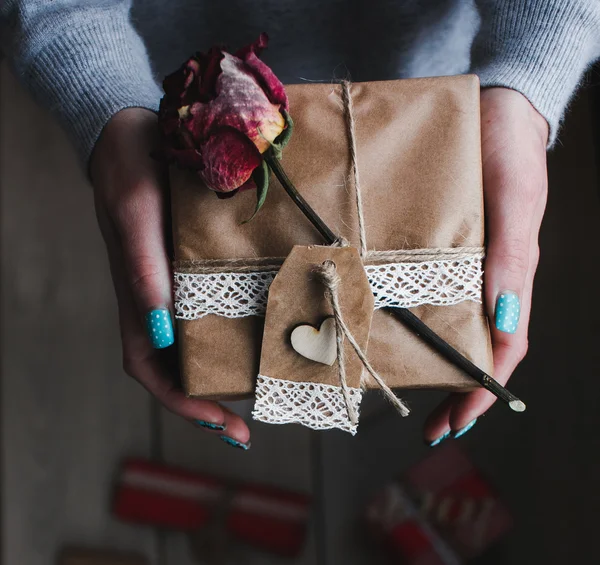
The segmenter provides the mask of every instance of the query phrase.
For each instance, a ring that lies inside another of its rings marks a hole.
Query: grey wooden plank
[[[239,412],[251,424],[252,438],[252,448],[246,452],[232,448],[220,441],[217,437],[210,435],[165,411],[163,413],[163,455],[166,462],[218,476],[234,481],[257,482],[301,492],[312,492],[311,476],[310,431],[299,426],[273,426],[251,421],[250,416],[252,401],[242,401],[226,405]],[[280,558],[246,548],[236,548],[231,555],[227,565],[315,565],[314,548],[314,539],[312,532],[302,555],[294,560]],[[170,533],[167,537],[167,553],[169,565],[189,565],[193,563],[185,536]]]
[[[116,307],[103,247],[94,216],[91,193],[63,134],[46,113],[35,106],[3,65],[0,71],[0,174],[2,222],[2,472],[2,562],[11,565],[46,565],[52,562],[57,549],[68,543],[141,551],[154,561],[155,542],[152,530],[120,524],[109,516],[112,477],[120,458],[126,455],[148,456],[150,447],[148,395],[122,372]]]
[[[600,485],[597,479],[600,460],[596,430],[600,427],[597,399],[600,394],[599,303],[596,298],[600,270],[598,173],[594,157],[587,96],[583,92],[574,104],[557,147],[549,155],[550,196],[540,239],[542,253],[535,285],[529,353],[511,380],[511,389],[528,403],[528,411],[518,416],[498,404],[460,442],[497,487],[515,515],[516,527],[506,540],[484,555],[477,563],[546,564],[589,563],[597,553],[595,527],[600,510]],[[327,564],[364,565],[383,561],[366,543],[360,521],[366,502],[389,480],[429,452],[421,442],[423,420],[439,398],[438,394],[422,392],[406,394],[413,409],[411,416],[403,420],[391,413],[363,429],[353,439],[341,433],[328,435],[324,444],[324,489],[327,494],[325,511],[327,530]]]

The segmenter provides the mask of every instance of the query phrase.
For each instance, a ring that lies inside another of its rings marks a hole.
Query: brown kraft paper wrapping
[[[358,83],[352,85],[351,90],[368,250],[382,251],[404,249],[476,247],[484,245],[484,226],[480,142],[479,84],[476,76],[464,76]],[[295,245],[323,245],[319,234],[272,176],[266,204],[254,220],[242,225],[255,207],[256,191],[244,191],[229,199],[218,199],[195,174],[171,169],[171,187],[175,261],[250,259],[287,256]],[[359,245],[356,203],[350,178],[350,152],[339,84],[304,84],[286,86],[296,130],[283,153],[282,165],[298,189],[329,226],[355,246]],[[251,396],[258,373],[264,317],[256,316],[230,318],[210,314],[195,320],[177,320],[182,378],[187,395],[217,399]],[[375,369],[392,388],[428,388],[465,391],[477,385],[418,338],[385,309],[374,311],[367,355]],[[488,373],[492,374],[492,356],[488,324],[482,304],[468,300],[449,306],[422,305],[412,309],[434,331]]]

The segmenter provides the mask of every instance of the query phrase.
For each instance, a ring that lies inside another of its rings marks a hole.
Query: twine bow
[[[316,267],[314,271],[326,288],[326,294],[334,314],[336,333],[336,351],[339,381],[349,419],[354,426],[358,424],[358,415],[351,402],[346,375],[345,362],[344,339],[348,340],[363,365],[360,382],[361,388],[366,388],[365,375],[365,370],[369,373],[381,389],[384,395],[402,416],[408,416],[409,410],[405,403],[397,397],[381,377],[373,368],[359,345],[353,336],[343,318],[339,302],[339,287],[341,280],[334,262],[329,260]],[[353,182],[355,192],[359,232],[360,256],[364,260],[368,253],[367,249],[362,196],[357,158],[356,131],[349,81],[342,81],[342,99],[348,135]],[[348,242],[344,240],[338,240],[332,245],[337,246],[347,246]]]
[[[383,394],[392,404],[403,417],[409,415],[409,408],[397,397],[371,365],[361,348],[353,336],[344,320],[339,303],[339,287],[341,280],[334,262],[329,260],[316,267],[314,271],[326,289],[326,296],[330,302],[334,315],[336,334],[336,351],[339,381],[349,419],[353,425],[358,425],[358,415],[352,405],[346,377],[344,339],[348,341],[356,353],[364,368],[371,376],[382,390]],[[366,387],[363,371],[361,375],[361,389]]]

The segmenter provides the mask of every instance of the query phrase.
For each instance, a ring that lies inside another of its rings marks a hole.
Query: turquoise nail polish
[[[453,434],[453,438],[455,439],[460,437],[469,431],[476,424],[477,420],[477,418],[475,418],[464,427]]]
[[[248,450],[250,447],[250,443],[245,444],[227,436],[221,435],[220,438],[222,440],[226,443],[234,447],[236,447],[244,450]]]
[[[506,333],[513,334],[516,332],[520,315],[520,304],[519,299],[516,293],[511,291],[504,291],[499,294],[496,304],[495,323],[497,329]]]
[[[152,345],[153,349],[162,349],[171,346],[174,342],[174,334],[172,320],[168,309],[156,309],[151,311],[146,314],[146,329]]]
[[[435,440],[429,443],[429,447],[434,447],[438,445],[450,436],[451,432],[450,430]]]
[[[195,420],[195,423],[199,426],[212,430],[224,431],[226,429],[226,425],[217,424],[210,422],[209,422],[202,420]]]

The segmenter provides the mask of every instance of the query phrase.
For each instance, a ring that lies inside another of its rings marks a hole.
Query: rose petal
[[[198,98],[196,78],[202,70],[199,61],[193,57],[187,61],[176,71],[165,78],[163,82],[163,88],[165,92],[165,97],[161,100],[161,104],[168,108],[175,109],[179,107],[190,103]]]
[[[252,172],[262,161],[261,155],[251,141],[238,131],[230,128],[223,128],[215,132],[201,148],[204,166],[201,175],[210,189],[220,192],[228,192],[239,188],[250,179]]]
[[[235,56],[243,60],[254,75],[258,82],[263,88],[270,102],[281,105],[285,110],[289,110],[289,102],[283,85],[268,65],[259,59],[260,54],[268,46],[268,35],[263,32],[257,41],[237,51]]]
[[[253,190],[257,188],[256,184],[251,176],[249,180],[239,187],[239,191]]]
[[[169,158],[184,167],[202,170],[208,159],[209,165],[206,174],[207,183],[215,190],[231,191],[246,183],[251,186],[250,172],[260,163],[260,154],[266,151],[285,128],[285,121],[281,111],[289,106],[283,86],[271,70],[257,58],[268,43],[267,34],[261,34],[257,41],[238,51],[236,57],[220,47],[213,47],[206,53],[198,53],[164,80],[165,95],[161,101],[159,115],[162,143]],[[224,131],[227,135],[220,141],[214,139]],[[234,148],[232,157],[229,145]],[[208,148],[208,158],[203,154]]]
[[[197,100],[206,103],[217,97],[217,80],[221,72],[221,61],[224,55],[222,49],[217,47],[212,47],[207,54],[202,53],[198,53],[197,56],[201,66],[201,70],[198,75],[198,95]]]
[[[252,140],[261,153],[267,150],[272,142],[284,129],[285,121],[281,113],[279,104],[272,104],[254,76],[247,68],[244,62],[229,53],[225,53],[221,65],[222,72],[217,81],[218,96],[208,104],[194,103],[189,110],[190,119],[183,122],[182,126],[199,142],[214,134],[215,130],[225,126],[233,128],[243,133]]]
[[[192,57],[193,58],[189,59],[185,65],[184,72],[188,73],[187,74],[186,79],[184,84],[184,88],[188,89],[193,82],[195,77],[199,75],[201,71],[201,66],[198,60]]]
[[[281,105],[282,109],[289,110],[289,102],[283,85],[271,69],[254,54],[250,54],[245,60],[246,65],[251,69],[260,85],[263,87],[267,96],[272,103]]]
[[[179,100],[181,95],[185,88],[186,76],[183,67],[165,77],[163,81],[163,89],[165,92],[165,97],[160,101],[162,102],[168,103],[169,99]]]

